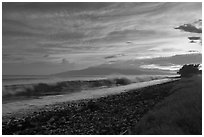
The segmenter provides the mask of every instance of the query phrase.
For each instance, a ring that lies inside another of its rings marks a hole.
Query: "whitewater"
[[[87,99],[98,98],[110,95],[117,94],[124,92],[126,92],[133,89],[137,89],[145,87],[159,84],[167,82],[174,80],[175,79],[169,78],[163,78],[165,79],[161,79],[143,82],[129,84],[129,85],[115,87],[107,88],[95,89],[83,90],[79,92],[73,92],[75,93],[57,95],[43,96],[35,99],[23,100],[2,104],[2,114],[3,116],[14,113],[31,109],[35,109],[42,108],[47,105],[50,105],[62,102],[73,101],[75,101],[83,99]]]

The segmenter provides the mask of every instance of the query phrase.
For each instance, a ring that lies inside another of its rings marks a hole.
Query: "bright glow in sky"
[[[3,25],[3,74],[48,74],[71,70],[80,69],[105,64],[110,64],[114,65],[114,62],[121,62],[133,60],[140,63],[141,59],[160,57],[168,57],[176,55],[190,54],[188,51],[201,52],[201,46],[196,43],[189,43],[188,36],[197,36],[200,34],[193,34],[174,29],[176,27],[183,24],[194,22],[202,18],[202,3],[197,2],[193,3],[183,3],[178,3],[3,3],[3,13],[2,17]],[[144,64],[139,63],[137,64],[149,66],[153,64]],[[198,55],[199,60],[201,55]]]

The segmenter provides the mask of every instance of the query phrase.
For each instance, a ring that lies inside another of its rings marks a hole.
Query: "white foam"
[[[146,82],[135,83],[124,86],[114,87],[110,88],[106,88],[94,90],[85,90],[81,92],[72,93],[70,94],[50,96],[46,96],[39,99],[26,100],[13,102],[4,104],[2,106],[2,115],[7,115],[5,114],[16,112],[22,109],[34,108],[39,107],[43,107],[43,106],[57,103],[62,102],[78,100],[83,99],[97,98],[113,94],[117,94],[123,92],[125,92],[132,89],[136,89],[148,86],[164,83],[173,80],[171,79],[161,79],[157,80],[154,80]]]

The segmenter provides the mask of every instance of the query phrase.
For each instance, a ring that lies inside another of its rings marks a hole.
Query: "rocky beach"
[[[134,90],[134,89],[121,93],[104,97],[93,99],[81,99],[83,100],[65,102],[52,105],[48,105],[42,108],[34,110],[29,112],[27,110],[26,114],[20,114],[16,113],[12,115],[8,115],[3,117],[2,130],[4,135],[19,134],[38,134],[42,135],[53,134],[67,134],[78,135],[82,134],[86,135],[107,134],[131,134],[131,129],[143,116],[146,113],[156,105],[159,102],[172,93],[171,90],[174,85],[175,85],[176,81],[172,81],[165,83],[156,85],[138,89]]]
[[[81,1],[73,2],[69,1],[35,2],[11,2],[5,0],[2,4],[2,135],[9,135],[202,135],[202,10],[203,2],[180,2],[172,1],[167,2],[117,1],[97,2]]]

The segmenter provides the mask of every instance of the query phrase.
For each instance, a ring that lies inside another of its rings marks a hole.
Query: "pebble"
[[[162,92],[169,92],[174,84],[174,82],[169,82],[169,83],[157,85],[150,87],[143,88],[136,91],[125,92],[117,95],[113,95],[96,99],[87,100],[83,100],[79,102],[65,103],[57,104],[51,107],[46,106],[46,110],[38,111],[35,112],[30,115],[20,119],[15,118],[11,118],[10,121],[2,123],[2,131],[3,135],[20,134],[56,134],[54,135],[62,134],[66,134],[81,135],[79,134],[87,135],[112,134],[116,135],[123,134],[131,134],[130,128],[135,126],[145,113],[149,110],[157,103],[163,98],[170,94],[165,94]],[[158,96],[162,96],[162,98],[158,98]],[[148,98],[145,96],[148,95]]]

